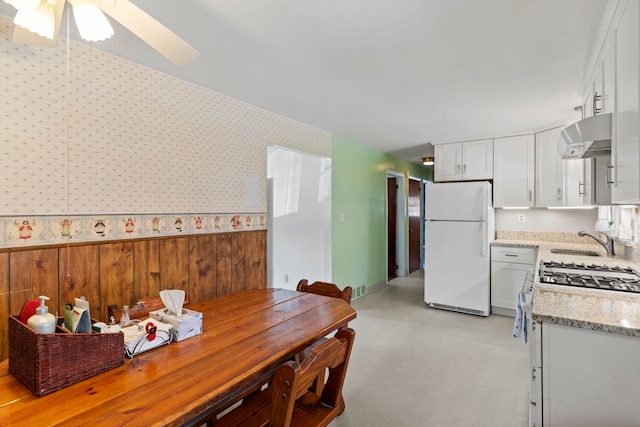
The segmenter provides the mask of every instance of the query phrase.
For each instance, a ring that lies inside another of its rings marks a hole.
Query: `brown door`
[[[388,216],[387,231],[388,253],[388,265],[387,269],[388,275],[388,281],[396,277],[397,265],[396,242],[397,237],[396,234],[397,206],[397,185],[395,177],[387,177],[387,186],[388,204],[387,208]]]
[[[419,269],[420,269],[420,259],[421,249],[420,251],[421,237],[420,227],[421,223],[421,181],[409,179],[409,185],[408,208],[409,246],[409,274]]]

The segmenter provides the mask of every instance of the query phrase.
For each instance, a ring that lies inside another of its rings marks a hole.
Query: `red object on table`
[[[40,306],[40,301],[37,299],[31,300],[26,301],[22,308],[20,312],[19,319],[21,323],[27,324],[28,319],[32,316],[36,314],[36,309]]]

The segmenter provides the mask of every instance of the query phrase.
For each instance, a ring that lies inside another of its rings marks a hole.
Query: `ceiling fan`
[[[82,38],[89,41],[97,41],[106,39],[114,34],[105,13],[125,27],[168,59],[177,65],[184,65],[200,56],[198,51],[166,27],[128,0],[3,0],[18,10],[14,19],[14,29],[12,40],[18,43],[51,47],[56,45],[65,5],[67,1],[71,4],[78,29]]]

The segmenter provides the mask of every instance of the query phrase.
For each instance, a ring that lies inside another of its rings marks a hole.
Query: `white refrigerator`
[[[495,239],[494,212],[492,205],[492,192],[491,183],[483,181],[439,183],[426,185],[425,196],[425,302],[431,307],[484,316],[490,315],[490,243]]]

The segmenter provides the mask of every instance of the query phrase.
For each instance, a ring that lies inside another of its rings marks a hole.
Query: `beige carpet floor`
[[[528,422],[529,382],[528,347],[512,337],[513,318],[492,315],[487,318],[428,308],[423,299],[423,279],[420,271],[410,277],[394,279],[387,287],[352,301],[359,317],[349,325],[356,330],[356,339],[343,392],[346,403],[346,411],[329,425],[333,427],[446,426],[526,427]]]

